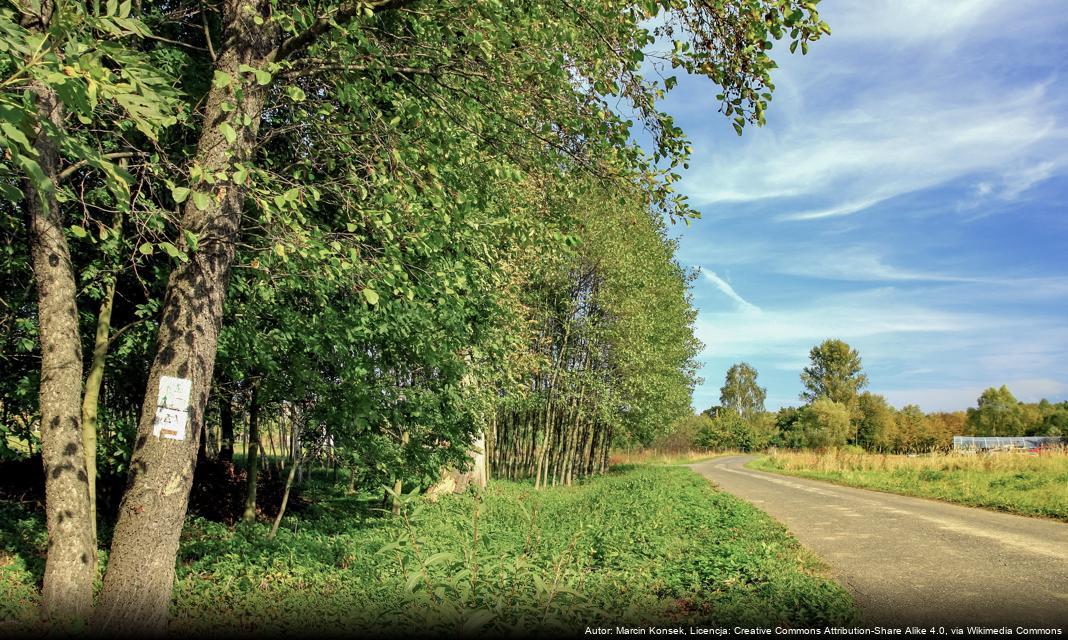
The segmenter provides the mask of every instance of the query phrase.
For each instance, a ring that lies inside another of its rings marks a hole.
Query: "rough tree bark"
[[[198,441],[204,422],[226,292],[240,226],[244,194],[241,184],[214,184],[213,201],[201,210],[192,197],[184,205],[181,228],[198,236],[198,248],[171,273],[163,303],[156,356],[150,370],[129,477],[114,534],[110,559],[95,620],[97,633],[157,635],[165,630],[175,571],[175,559],[193,477]],[[269,18],[273,3],[268,0],[223,0],[220,4],[222,27],[213,69],[229,76],[231,83],[213,83],[204,102],[204,125],[192,162],[207,174],[232,173],[234,163],[250,161],[269,86],[247,80],[241,65],[259,69],[307,48],[325,33],[367,10],[384,11],[403,5],[405,0],[377,0],[354,2],[318,19],[302,33],[282,40]],[[160,379],[164,375],[191,381],[187,432],[184,440],[163,439],[152,436]],[[238,135],[229,141],[219,127],[227,122]],[[224,102],[237,108],[224,111]],[[188,250],[183,233],[182,248]],[[251,124],[241,124],[246,115]]]
[[[76,303],[76,282],[70,252],[64,233],[64,224],[53,191],[41,191],[30,179],[25,184],[25,201],[30,227],[30,249],[37,292],[41,365],[39,396],[42,454],[45,477],[46,517],[49,545],[43,580],[42,601],[44,614],[47,619],[59,622],[86,618],[92,606],[92,585],[96,569],[96,549],[90,509],[88,476],[81,427],[82,352]],[[30,89],[36,100],[40,119],[58,129],[63,126],[63,110],[56,94],[50,87],[34,81]],[[38,130],[34,139],[37,161],[46,177],[55,185],[58,163],[58,152],[55,143],[43,130]]]
[[[243,190],[239,185],[217,184],[212,202],[202,210],[191,197],[184,206],[181,228],[197,235],[198,247],[170,275],[162,309],[156,356],[151,367],[127,484],[113,538],[112,549],[95,622],[97,632],[158,635],[165,630],[174,577],[176,553],[186,511],[214,365],[225,294],[231,270],[243,203]],[[215,68],[234,79],[228,86],[213,86],[205,100],[203,129],[193,161],[207,172],[232,171],[232,164],[250,159],[254,145],[267,89],[248,81],[236,93],[243,63],[259,69],[271,47],[270,30],[254,24],[254,16],[266,17],[267,1],[229,0],[223,3],[224,47],[219,53]],[[186,435],[182,441],[152,436],[160,380],[163,375],[192,381]],[[229,143],[219,127],[226,121],[239,135]],[[221,107],[226,101],[238,108],[228,112]],[[240,122],[247,113],[252,123],[244,127]]]

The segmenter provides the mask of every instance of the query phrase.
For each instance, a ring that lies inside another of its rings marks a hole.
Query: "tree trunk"
[[[297,469],[300,465],[299,460],[291,464],[287,477],[282,501],[278,512],[272,525],[272,527],[268,535],[268,539],[273,539],[276,534],[287,507],[288,500],[290,495]]]
[[[30,227],[30,250],[37,292],[41,365],[39,396],[41,443],[45,480],[46,517],[49,545],[43,579],[42,600],[44,617],[61,623],[87,617],[92,607],[92,586],[96,570],[96,549],[89,495],[89,483],[81,424],[82,355],[76,299],[76,282],[62,219],[53,191],[41,191],[31,179],[25,182],[25,200]],[[62,108],[54,90],[35,81],[30,89],[36,99],[39,117],[58,128],[63,126]],[[39,129],[34,141],[38,162],[46,177],[54,184],[57,171],[58,153],[55,142]]]
[[[219,459],[224,462],[232,463],[234,451],[234,418],[232,398],[228,392],[220,396],[220,435],[221,437]]]
[[[392,513],[395,515],[399,515],[401,506],[400,497],[401,492],[403,489],[403,479],[399,474],[395,480],[393,489],[392,504]],[[401,449],[404,450],[409,442],[410,436],[407,430],[402,429],[401,434]]]
[[[259,404],[258,385],[254,384],[251,391],[252,395],[250,405],[249,415],[248,436],[249,440],[246,452],[247,493],[245,506],[242,519],[247,522],[255,521],[258,483],[260,439],[259,426]]]
[[[109,284],[98,314],[92,361],[86,379],[81,407],[82,429],[89,497],[89,507],[94,545],[96,544],[96,476],[97,426],[100,389],[103,381],[108,350],[112,310],[116,284],[114,278]]]
[[[192,482],[198,440],[204,421],[222,319],[224,298],[233,260],[244,198],[244,186],[221,182],[210,187],[212,199],[202,210],[197,205],[198,198],[190,197],[184,205],[181,229],[198,237],[197,251],[192,251],[181,234],[181,248],[189,253],[188,261],[178,263],[170,276],[162,308],[156,357],[151,367],[127,484],[114,533],[112,549],[96,619],[98,633],[158,635],[165,630],[175,574],[175,560]],[[210,175],[232,175],[234,163],[250,161],[267,91],[239,70],[243,63],[259,69],[273,42],[273,30],[254,23],[255,16],[264,17],[267,3],[263,0],[227,0],[222,7],[224,49],[220,50],[214,69],[228,74],[232,81],[224,86],[212,85],[204,103],[204,125],[193,162]],[[190,381],[185,439],[171,439],[152,434],[163,375]],[[227,123],[239,135],[229,142],[219,127]],[[209,191],[209,185],[190,185],[201,191]],[[235,110],[223,111],[223,103],[235,105]],[[250,125],[241,124],[245,115],[250,118]]]
[[[282,501],[278,512],[268,535],[268,539],[273,539],[276,534],[287,507],[288,501],[297,471],[301,464],[301,457],[294,448],[294,456],[287,477]],[[297,433],[297,420],[291,421],[291,439],[296,447]]]

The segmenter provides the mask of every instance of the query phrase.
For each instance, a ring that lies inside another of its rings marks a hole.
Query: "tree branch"
[[[89,161],[85,160],[79,160],[59,173],[56,178],[56,182],[60,182],[69,177],[79,169],[86,165]],[[102,158],[110,160],[134,157],[140,155],[140,152],[119,152],[102,155]]]
[[[285,40],[275,49],[267,55],[267,61],[272,62],[280,61],[299,51],[308,47],[336,24],[343,24],[353,19],[366,8],[370,8],[374,14],[399,8],[413,0],[365,0],[361,2],[353,2],[343,6],[334,14],[321,16],[310,26],[304,31]]]

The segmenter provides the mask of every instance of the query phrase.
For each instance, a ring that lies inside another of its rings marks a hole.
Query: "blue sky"
[[[694,288],[705,383],[694,393],[697,410],[716,404],[726,369],[739,360],[753,364],[768,392],[768,409],[799,404],[799,374],[811,346],[828,337],[842,338],[860,351],[873,390],[897,406],[914,403],[929,411],[965,409],[988,386],[1006,384],[1021,400],[1068,399],[1068,137],[1068,7],[1061,1],[995,0],[825,0],[818,6],[834,32],[804,56],[787,54],[785,43],[776,46],[775,94],[764,129],[748,128],[740,139],[723,116],[713,110],[715,87],[701,78],[683,78],[664,105],[693,140],[694,156],[680,188],[704,217],[688,228],[679,228],[681,262],[703,271]]]

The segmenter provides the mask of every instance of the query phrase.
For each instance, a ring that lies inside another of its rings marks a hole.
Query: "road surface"
[[[1011,515],[924,499],[834,485],[825,482],[771,474],[743,467],[753,456],[730,456],[692,465],[693,469],[729,493],[745,499],[781,522],[805,545],[828,564],[836,578],[853,593],[867,625],[967,626],[972,625],[1040,628],[1059,627],[1068,635],[1068,523]]]

